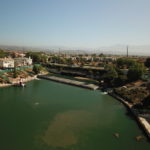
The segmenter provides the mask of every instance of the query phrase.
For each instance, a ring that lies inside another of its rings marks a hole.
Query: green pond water
[[[150,144],[145,137],[142,141],[138,142],[135,139],[136,136],[144,134],[122,104],[113,98],[98,91],[93,91],[45,80],[36,80],[27,84],[27,87],[23,88],[17,87],[0,88],[0,150],[150,150]],[[118,139],[112,134],[119,133],[120,137]]]

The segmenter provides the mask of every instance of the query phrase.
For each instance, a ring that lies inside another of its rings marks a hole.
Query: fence
[[[30,68],[33,68],[33,65],[28,66],[16,67],[17,72],[18,71]],[[0,75],[1,75],[8,72],[13,72],[15,70],[13,69],[7,69],[3,70],[0,70]]]

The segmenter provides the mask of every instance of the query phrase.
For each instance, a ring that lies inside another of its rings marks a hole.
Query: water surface
[[[128,113],[122,104],[113,98],[98,91],[93,91],[45,80],[40,80],[38,81],[33,81],[27,84],[27,87],[23,88],[16,87],[2,88],[0,90],[0,149],[3,150],[101,150],[127,150],[125,149],[134,150],[150,150],[150,144],[145,137],[144,141],[137,142],[134,136],[143,135],[143,133],[140,129],[137,124]],[[119,132],[120,136],[118,139],[112,134]]]

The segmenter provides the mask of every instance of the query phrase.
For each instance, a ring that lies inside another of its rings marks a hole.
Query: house
[[[29,58],[23,57],[18,57],[20,58],[16,58],[14,59],[15,63],[15,66],[18,67],[25,66],[32,65],[32,60],[29,56]]]
[[[14,59],[10,58],[1,58],[0,61],[0,68],[5,69],[15,68],[14,67]]]

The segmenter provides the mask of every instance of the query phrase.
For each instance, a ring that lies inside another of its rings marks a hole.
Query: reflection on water
[[[76,144],[79,142],[79,133],[83,131],[82,130],[92,127],[96,126],[96,122],[95,120],[94,113],[93,113],[86,111],[80,110],[76,110],[78,111],[70,111],[66,112],[56,115],[55,119],[50,124],[48,128],[45,132],[43,137],[42,138],[44,142],[50,146],[55,147],[65,147]]]

